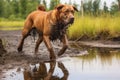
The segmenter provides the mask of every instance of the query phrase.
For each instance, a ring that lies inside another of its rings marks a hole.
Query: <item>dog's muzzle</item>
[[[74,17],[72,17],[71,19],[70,17],[70,22],[68,23],[73,24],[74,22]]]

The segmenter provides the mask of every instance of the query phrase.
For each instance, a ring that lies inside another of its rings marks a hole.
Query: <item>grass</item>
[[[18,30],[22,29],[24,22],[25,21],[0,21],[0,30]]]
[[[99,36],[111,38],[112,37],[118,37],[120,34],[120,24],[119,26],[120,21],[120,17],[111,17],[107,16],[109,17],[76,17],[75,23],[69,28],[68,35],[70,39],[74,39],[81,38],[87,36],[89,38],[93,39]]]
[[[109,16],[103,17],[104,16],[99,17],[95,17],[87,16],[84,17],[76,16],[75,21],[75,23],[69,28],[68,33],[69,38],[73,40],[85,38],[86,36],[86,39],[94,39],[99,37],[106,38],[104,39],[109,38],[116,37],[120,37],[120,17],[113,17]],[[1,20],[0,23],[0,30],[21,30],[23,27],[24,22],[23,20],[21,21],[13,21]]]

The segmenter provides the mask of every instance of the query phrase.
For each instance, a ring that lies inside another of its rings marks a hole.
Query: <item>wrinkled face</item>
[[[61,20],[66,24],[72,24],[74,21],[74,12],[77,11],[78,11],[74,6],[70,5],[60,5],[57,7],[58,13],[59,11],[59,16],[60,20]]]

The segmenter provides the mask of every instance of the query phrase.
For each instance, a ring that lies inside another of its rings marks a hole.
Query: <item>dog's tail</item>
[[[37,10],[44,11],[46,11],[46,9],[44,5],[39,5],[37,8]]]

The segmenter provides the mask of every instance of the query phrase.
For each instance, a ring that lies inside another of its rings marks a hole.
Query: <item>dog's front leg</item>
[[[43,36],[44,41],[46,46],[47,47],[49,52],[50,52],[50,59],[56,59],[55,52],[54,54],[53,48],[50,42],[49,36],[45,36],[47,35]]]
[[[59,51],[58,56],[60,56],[65,52],[68,47],[68,40],[66,34],[65,34],[62,39],[63,45],[62,49]]]

